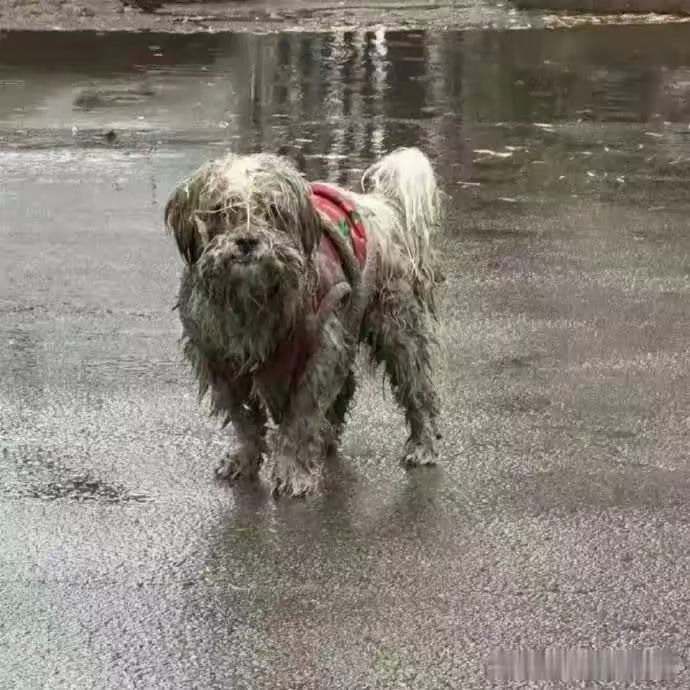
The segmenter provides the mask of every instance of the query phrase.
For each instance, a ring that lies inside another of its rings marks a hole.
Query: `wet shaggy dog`
[[[363,174],[361,194],[326,183],[309,184],[289,159],[271,154],[229,155],[205,164],[173,190],[165,209],[165,221],[185,262],[178,298],[184,356],[198,379],[201,399],[209,393],[212,411],[234,427],[240,446],[222,459],[217,475],[230,480],[257,477],[265,456],[270,458],[274,495],[304,496],[317,489],[324,458],[336,450],[356,384],[354,362],[361,343],[367,346],[372,363],[384,366],[396,400],[403,411],[410,431],[401,462],[405,467],[435,463],[439,399],[432,383],[430,353],[436,316],[431,240],[440,223],[440,196],[430,160],[417,148],[402,148],[382,157]],[[277,427],[273,444],[266,441],[269,416]]]

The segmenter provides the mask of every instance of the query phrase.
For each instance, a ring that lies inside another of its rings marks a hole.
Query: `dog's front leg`
[[[340,393],[346,381],[354,359],[354,345],[352,337],[347,333],[341,319],[335,313],[324,319],[319,338],[319,346],[310,360],[289,404],[287,412],[279,426],[274,452],[272,479],[274,495],[304,496],[313,492],[318,487],[325,451],[323,430],[328,424],[327,413]]]
[[[211,379],[211,387],[213,406],[218,413],[226,415],[226,423],[231,422],[239,442],[239,447],[235,452],[224,455],[216,472],[218,477],[232,481],[244,478],[252,479],[258,475],[263,459],[263,455],[267,450],[265,437],[266,433],[267,415],[263,404],[252,392],[252,382],[250,376],[242,376],[232,379],[216,376]]]

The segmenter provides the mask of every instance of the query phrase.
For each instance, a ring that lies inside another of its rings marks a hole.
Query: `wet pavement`
[[[388,30],[416,30],[439,31],[477,29],[514,29],[613,24],[664,24],[690,21],[687,13],[657,14],[648,11],[654,0],[648,0],[647,12],[632,11],[628,0],[617,0],[618,10],[611,11],[611,0],[606,11],[600,2],[598,12],[563,12],[563,1],[541,2],[502,0],[379,0],[373,3],[368,0],[65,0],[4,0],[0,5],[0,31],[30,30],[34,31],[165,32],[180,34],[229,32],[240,33],[316,32],[336,30],[372,30],[384,26]],[[141,11],[145,5],[153,11]],[[669,0],[681,4],[683,0]]]
[[[658,649],[676,659],[662,687],[690,688],[690,465],[689,357],[690,297],[690,27],[680,25],[559,31],[171,36],[167,35],[9,34],[0,42],[0,663],[0,688],[489,688],[486,664],[496,649]],[[397,144],[419,144],[432,156],[449,197],[450,218],[440,246],[447,278],[437,375],[444,403],[442,457],[438,469],[406,475],[396,465],[405,429],[387,391],[365,374],[339,460],[330,467],[323,493],[305,502],[272,501],[263,489],[231,488],[213,479],[214,462],[232,440],[205,418],[175,344],[180,330],[172,306],[180,262],[162,230],[162,207],[173,183],[205,158],[226,150],[274,150],[288,141],[304,150],[310,175],[355,184],[365,164]]]
[[[33,0],[5,0],[0,6],[0,29],[118,31],[162,31],[179,33],[214,32],[249,32],[320,31],[330,29],[374,28],[382,24],[382,16],[388,29],[494,27],[518,26],[531,22],[544,23],[544,10],[519,12],[507,3],[487,0],[378,0],[374,3],[364,0],[238,0],[231,1],[205,0]],[[139,9],[144,4],[160,6],[154,11],[145,12]],[[626,15],[626,21],[636,21],[631,15]]]

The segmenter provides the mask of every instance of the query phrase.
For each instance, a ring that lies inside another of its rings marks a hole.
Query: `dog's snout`
[[[240,237],[236,239],[236,244],[238,249],[241,254],[245,256],[249,255],[255,251],[259,243],[258,239],[254,237]]]

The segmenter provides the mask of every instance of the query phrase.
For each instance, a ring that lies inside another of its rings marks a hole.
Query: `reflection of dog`
[[[266,428],[269,413],[279,428],[271,454],[273,487],[275,494],[305,495],[317,487],[322,458],[336,447],[355,388],[354,361],[358,343],[367,343],[373,363],[383,363],[397,401],[404,410],[410,432],[402,462],[408,466],[434,463],[439,402],[431,381],[430,348],[435,307],[430,237],[438,225],[439,195],[430,161],[416,148],[397,149],[371,166],[362,177],[363,194],[356,194],[325,183],[308,184],[288,159],[268,154],[232,155],[207,163],[174,190],[166,206],[165,220],[186,263],[181,281],[179,305],[185,356],[199,381],[201,396],[210,391],[213,412],[232,423],[240,442],[237,452],[226,457],[216,473],[225,478],[256,477],[267,451]]]

